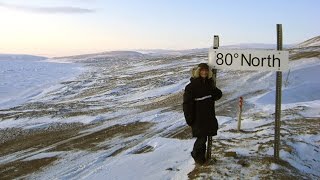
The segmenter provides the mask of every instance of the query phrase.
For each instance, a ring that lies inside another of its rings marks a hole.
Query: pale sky
[[[115,50],[150,49],[179,49],[202,48],[211,46],[213,34],[220,35],[220,45],[226,45],[244,43],[276,43],[276,24],[280,23],[283,27],[284,44],[298,43],[313,37],[320,35],[319,10],[320,0],[267,0],[263,1],[253,0],[112,0],[20,0],[0,0],[0,53],[13,53],[49,56],[60,56],[99,52]]]

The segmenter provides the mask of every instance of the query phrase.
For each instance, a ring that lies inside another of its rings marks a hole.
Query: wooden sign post
[[[212,144],[212,136],[208,136],[207,141],[208,141],[207,144],[207,160],[211,160]],[[214,35],[213,49],[218,49],[219,45],[219,37],[218,35]],[[216,81],[217,71],[216,69],[212,69],[213,75],[213,80],[212,84],[213,82],[213,86],[215,89],[216,85]]]
[[[283,42],[282,35],[282,25],[277,23],[277,50],[259,50],[223,49],[218,49],[219,45],[219,37],[217,36],[214,37],[214,47],[209,49],[209,56],[208,58],[209,64],[213,69],[213,84],[215,87],[217,69],[233,70],[237,70],[266,71],[276,71],[276,87],[275,110],[275,122],[274,145],[274,158],[275,162],[279,162],[280,140],[281,112],[282,82],[282,71],[288,70],[289,55],[289,51],[282,51]],[[212,137],[208,137],[208,141],[207,156],[209,160],[211,156]],[[241,114],[242,107],[240,107],[240,114],[239,119],[238,130],[240,130]]]

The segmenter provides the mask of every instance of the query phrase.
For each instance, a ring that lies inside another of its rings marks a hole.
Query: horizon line
[[[128,49],[125,48],[121,49],[114,49],[106,50],[84,53],[79,52],[79,54],[61,55],[62,56],[56,55],[51,55],[53,56],[41,54],[35,53],[36,54],[22,53],[1,53],[0,51],[0,55],[21,55],[21,56],[25,55],[42,57],[49,58],[59,58],[76,56],[87,55],[97,54],[110,52],[125,51],[131,51],[135,52],[140,51],[180,51],[197,50],[206,49],[211,47],[210,45],[209,47],[191,48],[182,49],[178,49],[168,48],[169,49],[163,48],[153,48],[147,49],[149,48]],[[276,43],[236,43],[238,44],[233,44],[220,46],[220,47],[224,47],[242,45],[263,45],[276,46]],[[285,44],[282,46],[294,46],[299,44],[301,43],[294,43],[290,44]]]

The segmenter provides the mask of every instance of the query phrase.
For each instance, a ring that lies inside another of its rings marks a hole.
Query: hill
[[[298,44],[297,47],[302,48],[311,47],[320,46],[320,36],[315,36],[317,37],[314,37],[303,42]]]
[[[11,60],[16,60],[31,61],[38,61],[47,59],[47,57],[37,56],[32,55],[18,54],[0,54],[0,60],[6,60],[10,61]]]

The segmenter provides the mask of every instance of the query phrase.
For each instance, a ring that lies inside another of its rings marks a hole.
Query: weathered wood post
[[[208,139],[207,146],[207,160],[211,160],[212,144],[212,136],[208,136],[207,141]],[[219,45],[219,37],[218,35],[214,35],[213,48],[214,49],[218,49]],[[216,79],[217,71],[216,69],[212,69],[213,75],[213,80],[212,84],[213,82],[213,87],[216,87]]]

